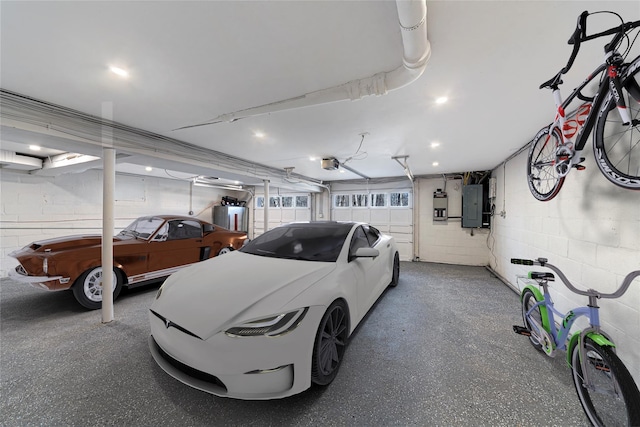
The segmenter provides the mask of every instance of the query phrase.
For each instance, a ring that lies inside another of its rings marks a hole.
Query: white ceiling
[[[134,173],[147,165],[191,175],[224,176],[250,184],[272,175],[285,175],[284,168],[294,167],[294,174],[325,182],[361,178],[352,172],[328,171],[320,167],[320,157],[334,157],[359,173],[372,178],[404,176],[403,168],[391,157],[404,155],[414,176],[492,169],[528,142],[538,129],[552,120],[554,112],[551,94],[537,87],[564,66],[572,48],[565,44],[581,11],[614,10],[627,21],[640,19],[640,1],[427,1],[427,33],[432,53],[424,72],[415,82],[386,94],[265,114],[239,120],[180,130],[175,128],[206,122],[218,116],[290,98],[402,67],[403,45],[396,1],[115,1],[0,1],[1,59],[1,88],[98,117],[103,116],[105,104],[111,107],[113,121],[270,167],[270,173],[247,167],[221,171],[213,162],[181,161],[179,154],[161,160],[141,151],[119,161],[118,169]],[[1,150],[31,156],[25,146],[36,139],[41,146],[78,153],[100,155],[95,146],[52,136],[46,129],[21,124],[2,114]],[[564,79],[566,94],[601,61],[603,39],[586,43],[570,74]],[[595,30],[618,24],[612,18],[598,14],[589,25]],[[111,64],[128,69],[131,75],[125,80],[108,71]],[[439,106],[434,101],[444,95],[450,100]],[[254,136],[256,130],[265,133],[264,139]]]

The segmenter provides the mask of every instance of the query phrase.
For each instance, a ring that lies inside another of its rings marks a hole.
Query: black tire
[[[556,162],[556,149],[562,142],[562,137],[556,127],[551,134],[548,126],[538,132],[531,144],[528,155],[527,166],[527,176],[529,189],[534,197],[541,201],[547,201],[553,199],[559,192],[564,182],[564,177],[559,176],[555,168]]]
[[[618,186],[629,189],[640,190],[640,67],[630,75],[622,75],[622,94],[634,125],[623,126],[621,118],[616,108],[616,103],[613,95],[609,92],[599,113],[593,140],[594,146],[594,153],[598,167],[607,179]],[[640,65],[640,57],[634,62]]]
[[[392,269],[392,279],[389,285],[391,287],[395,287],[397,286],[399,281],[400,265],[399,258],[399,254],[396,252],[394,256],[393,264]]]
[[[102,300],[102,267],[95,267],[84,272],[76,281],[72,287],[73,293],[76,299],[83,307],[94,310],[101,308]],[[118,269],[114,268],[113,300],[117,299],[121,291],[123,283],[123,278]]]
[[[528,289],[523,292],[522,298],[522,314],[525,327],[531,330],[535,330],[531,324],[527,318],[526,314],[537,302],[535,296],[531,290]],[[538,323],[538,324],[542,325],[542,317],[539,306],[529,315],[534,318]],[[529,340],[533,347],[537,350],[542,352],[543,348],[541,344],[533,336],[529,336]]]
[[[342,361],[348,340],[349,328],[349,318],[347,306],[341,299],[333,303],[326,311],[319,325],[315,340],[312,361],[312,370],[311,379],[313,383],[324,386],[332,382],[336,376]]]
[[[640,425],[640,394],[633,379],[625,366],[610,347],[603,347],[586,337],[585,342],[585,353],[587,357],[587,375],[591,384],[595,386],[597,390],[591,390],[583,385],[583,373],[580,358],[579,344],[573,348],[571,357],[572,365],[572,375],[577,394],[587,417],[594,426],[607,426],[612,425],[635,426]]]

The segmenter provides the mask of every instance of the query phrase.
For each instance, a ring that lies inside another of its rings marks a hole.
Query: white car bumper
[[[166,322],[149,312],[151,335],[149,339],[150,350],[158,365],[170,375],[187,385],[218,396],[245,399],[269,399],[280,398],[299,393],[311,386],[311,365],[314,342],[318,326],[327,307],[315,306],[310,308],[306,315],[297,328],[286,334],[274,337],[259,336],[251,337],[232,337],[220,332],[205,340],[190,335],[171,325],[167,327]]]

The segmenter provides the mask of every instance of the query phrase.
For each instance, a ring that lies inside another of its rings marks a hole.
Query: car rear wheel
[[[399,255],[396,251],[394,258],[392,269],[392,278],[391,282],[389,286],[394,287],[398,285],[400,269],[399,259]]]
[[[91,309],[100,309],[102,301],[102,266],[85,271],[76,281],[72,288],[74,296],[79,303],[86,308]],[[123,280],[121,273],[114,267],[113,282],[112,287],[114,301],[118,296],[122,288]]]
[[[349,329],[348,311],[344,302],[339,300],[333,303],[326,311],[320,323],[316,336],[312,359],[312,382],[319,385],[326,385],[332,382],[336,375],[342,361],[347,342]]]

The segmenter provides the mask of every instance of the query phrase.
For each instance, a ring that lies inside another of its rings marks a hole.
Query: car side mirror
[[[354,258],[375,258],[379,255],[379,251],[377,249],[368,247],[362,247],[357,249],[353,255]]]
[[[203,228],[203,233],[206,234],[211,232],[214,231],[214,226],[210,224],[204,224],[202,228]]]

